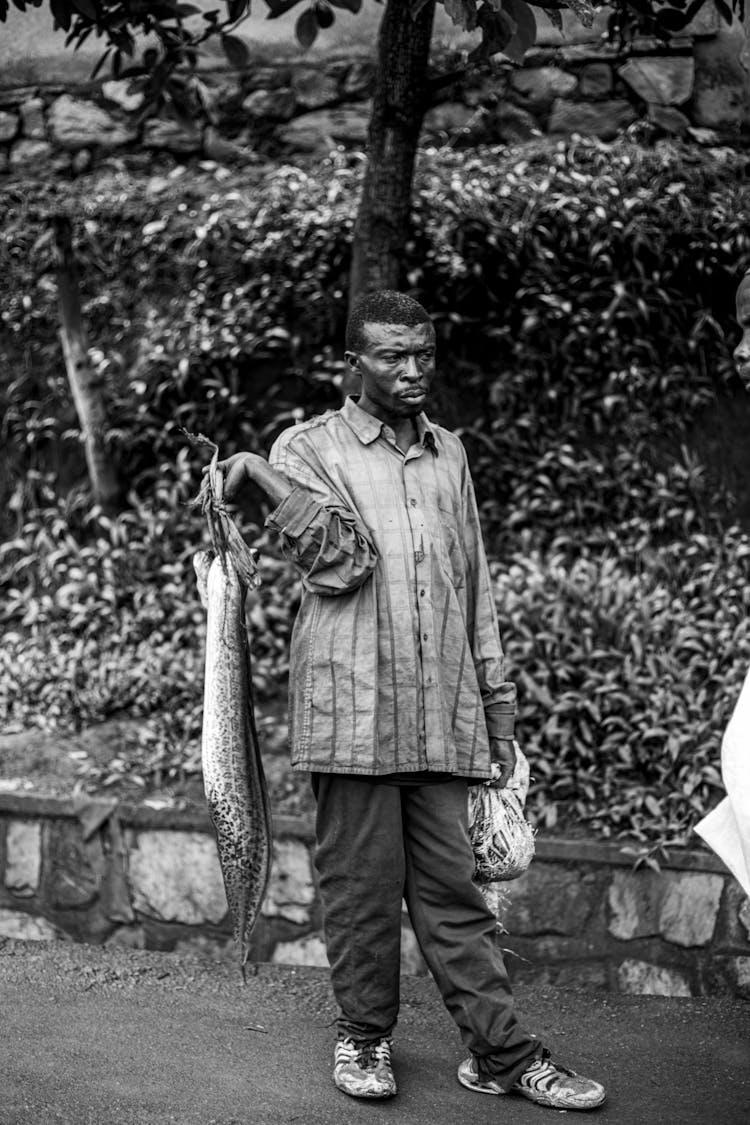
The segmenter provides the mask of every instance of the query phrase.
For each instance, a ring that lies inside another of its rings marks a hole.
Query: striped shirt
[[[435,771],[482,779],[490,775],[489,736],[513,737],[516,687],[505,679],[503,655],[472,483],[461,439],[421,415],[416,419],[418,440],[405,454],[398,449],[392,430],[348,398],[342,408],[284,431],[273,446],[268,460],[294,487],[266,522],[281,535],[282,550],[302,574],[303,597],[292,635],[290,662],[290,735],[294,768],[326,772],[380,775]]]

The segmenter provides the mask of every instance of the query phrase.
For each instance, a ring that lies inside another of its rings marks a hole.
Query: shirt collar
[[[378,419],[360,408],[355,397],[349,395],[346,399],[341,410],[343,417],[362,443],[368,445],[375,441],[381,434],[384,424]],[[419,442],[424,446],[428,446],[437,454],[437,445],[434,430],[429,420],[424,412],[420,412],[415,419]]]

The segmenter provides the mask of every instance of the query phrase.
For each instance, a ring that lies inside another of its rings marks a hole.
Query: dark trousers
[[[467,1047],[477,1059],[482,1077],[491,1076],[508,1089],[542,1045],[519,1025],[505,967],[496,934],[496,920],[473,881],[473,855],[468,835],[466,782],[459,779],[429,785],[397,786],[354,775],[312,774],[312,784],[317,803],[315,863],[320,879],[326,942],[334,992],[340,1010],[339,1033],[366,1040],[388,1035],[397,1021],[399,1001],[401,913],[403,898],[423,956]]]

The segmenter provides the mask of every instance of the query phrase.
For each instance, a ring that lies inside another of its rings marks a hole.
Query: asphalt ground
[[[405,977],[393,1058],[400,1092],[391,1102],[366,1102],[350,1099],[335,1089],[330,1078],[335,1010],[326,970],[262,965],[243,987],[234,966],[201,958],[58,943],[6,942],[0,943],[0,1124],[5,1125],[202,1125],[353,1125],[400,1121],[406,1125],[529,1124],[558,1118],[561,1111],[537,1107],[517,1096],[487,1097],[463,1089],[456,1080],[456,1067],[464,1056],[458,1034],[430,979]],[[609,1094],[604,1107],[581,1116],[605,1125],[750,1125],[750,1004],[730,998],[684,999],[618,996],[590,991],[517,988],[518,1008],[526,1025],[545,1041],[559,1060],[604,1082]]]

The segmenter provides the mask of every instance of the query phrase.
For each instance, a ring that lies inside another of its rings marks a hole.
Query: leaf
[[[190,16],[202,14],[202,10],[194,4],[186,3],[178,3],[175,10],[176,14],[179,18],[189,18]]]
[[[356,14],[361,10],[362,0],[329,0],[333,7],[344,9]]]
[[[301,0],[267,0],[269,11],[267,17],[269,19],[275,19],[285,14],[298,4]]]
[[[317,36],[319,26],[315,10],[310,7],[298,17],[295,27],[295,34],[298,41],[304,49],[308,49],[314,42]]]
[[[590,0],[564,0],[567,7],[573,11],[583,26],[588,28],[592,26],[594,20],[595,10]]]
[[[503,52],[516,34],[517,26],[514,20],[503,10],[493,10],[485,4],[478,12],[478,23],[482,30],[482,39],[480,44],[470,55],[470,59],[482,59]]]
[[[330,5],[324,0],[316,0],[314,7],[315,14],[318,24],[321,29],[327,29],[334,23],[335,17],[334,13]]]
[[[90,75],[92,81],[98,74],[106,62],[112,51],[112,47],[108,47],[103,53],[98,60]]]
[[[229,21],[233,23],[239,20],[245,15],[249,13],[251,6],[250,0],[226,0],[228,16]]]
[[[228,62],[234,67],[240,69],[249,65],[251,57],[248,46],[244,40],[235,35],[221,34],[221,44]]]
[[[453,22],[455,24],[468,31],[472,31],[477,27],[478,21],[478,13],[476,0],[443,0],[443,4],[446,12]]]
[[[95,0],[72,0],[74,7],[81,13],[93,22],[97,22],[98,14],[97,6]]]
[[[50,8],[55,21],[56,26],[65,31],[69,31],[71,23],[72,15],[69,4],[64,0],[50,0]]]
[[[531,46],[535,43],[537,29],[536,20],[533,10],[525,0],[504,0],[504,8],[511,16],[518,26],[518,33],[521,39]]]

